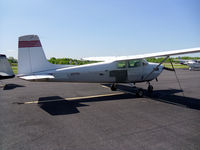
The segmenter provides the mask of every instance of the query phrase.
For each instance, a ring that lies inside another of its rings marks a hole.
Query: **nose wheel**
[[[148,82],[149,85],[148,86],[147,90],[149,94],[152,94],[153,90],[153,86]]]

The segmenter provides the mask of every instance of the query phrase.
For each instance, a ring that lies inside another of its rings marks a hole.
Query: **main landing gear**
[[[144,95],[144,90],[141,88],[140,88],[136,90],[136,96],[139,97],[143,97]]]
[[[141,88],[138,89],[137,87],[136,94],[138,97],[143,97],[144,95],[144,90]],[[148,82],[148,86],[147,91],[149,96],[151,96],[151,95],[153,92],[153,86],[149,83],[151,82]]]
[[[137,97],[143,97],[144,95],[144,90],[141,88],[137,88],[134,83],[132,84],[135,86],[131,86],[135,91]],[[148,86],[147,91],[150,96],[151,96],[151,95],[153,91],[153,86],[149,83],[151,82],[147,82],[148,84]],[[115,83],[113,83],[110,88],[111,88],[112,91],[116,91],[117,89],[117,84]]]
[[[114,82],[111,87],[112,92],[113,91],[116,91],[117,90],[117,86]]]

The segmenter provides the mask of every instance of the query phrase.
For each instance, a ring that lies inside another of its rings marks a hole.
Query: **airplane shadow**
[[[144,89],[145,95],[149,97],[152,100],[163,102],[171,104],[180,106],[189,108],[194,109],[200,110],[200,99],[196,98],[188,97],[180,95],[175,95],[173,94],[184,92],[181,90],[176,89],[162,90],[156,90],[150,95],[149,96],[147,90]],[[135,92],[135,89],[127,85],[118,85],[117,87],[119,91]],[[104,86],[108,86],[110,85],[106,85]]]
[[[178,95],[174,95],[175,93],[179,93],[183,91],[181,90],[172,89],[170,90],[159,90],[155,91],[153,95],[151,97],[152,100],[158,101],[171,104],[185,107],[193,109],[200,110],[200,99],[189,97]]]
[[[82,104],[76,103],[78,102],[68,101],[66,100],[61,97],[57,96],[53,96],[51,97],[44,97],[40,98],[39,97],[38,104],[40,107],[42,109],[52,115],[63,115],[70,114],[79,113],[79,109],[78,111],[77,107],[89,106],[88,105]]]
[[[10,90],[20,87],[24,87],[26,86],[15,84],[6,84],[3,89],[4,90]]]
[[[82,103],[92,102],[109,101],[127,99],[131,99],[136,98],[138,97],[130,92],[134,92],[134,89],[129,86],[121,85],[117,87],[119,91],[127,92],[129,93],[123,93],[119,95],[105,96],[98,97],[92,98],[86,98],[74,100],[68,100],[64,99],[61,97],[57,96],[47,97],[43,97],[39,98],[38,103],[39,107],[51,115],[64,115],[71,114],[80,113],[77,107],[82,107],[89,106],[88,104],[84,104]],[[170,104],[176,105],[181,107],[185,107],[193,109],[200,110],[200,99],[193,98],[189,97],[186,97],[178,95],[174,95],[175,93],[179,93],[183,91],[175,89],[170,89],[168,90],[158,90],[154,91],[150,98],[151,100],[158,101]]]
[[[79,110],[76,108],[79,107],[90,106],[86,104],[82,104],[82,103],[91,102],[108,101],[115,100],[127,99],[134,98],[134,95],[128,94],[121,94],[119,95],[109,96],[105,96],[93,98],[86,98],[75,100],[68,100],[64,99],[61,97],[57,96],[47,97],[43,97],[39,98],[38,103],[39,107],[51,115],[65,115],[70,114],[79,113]]]

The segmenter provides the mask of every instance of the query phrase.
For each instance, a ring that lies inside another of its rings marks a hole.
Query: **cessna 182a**
[[[152,92],[153,88],[150,82],[158,77],[164,68],[162,64],[169,56],[174,55],[190,53],[200,52],[200,48],[195,48],[179,50],[168,51],[148,54],[131,56],[113,57],[100,57],[86,58],[89,60],[104,61],[96,63],[78,66],[66,65],[57,65],[49,63],[46,58],[39,39],[38,35],[28,35],[19,37],[18,50],[18,74],[19,78],[30,81],[35,81],[58,82],[77,82],[100,83],[112,83],[111,89],[114,90],[116,89],[116,83],[127,83],[148,82],[148,91]],[[162,56],[166,56],[160,64],[146,62],[145,58],[154,57],[159,57]],[[138,89],[136,93],[139,96],[143,96],[144,93],[142,89]]]

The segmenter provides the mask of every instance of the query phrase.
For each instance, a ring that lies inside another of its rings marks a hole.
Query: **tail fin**
[[[18,75],[30,75],[35,73],[36,72],[46,71],[52,69],[58,68],[57,66],[48,62],[45,55],[41,44],[38,36],[36,35],[25,35],[27,36],[23,36],[19,37],[18,50]]]
[[[5,55],[1,55],[0,53],[0,79],[3,79],[10,78],[15,76],[11,67]]]

